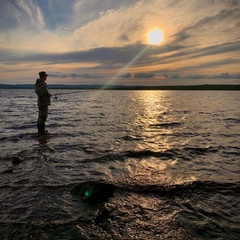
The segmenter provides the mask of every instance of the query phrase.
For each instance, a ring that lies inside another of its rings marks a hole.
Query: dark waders
[[[46,107],[40,107],[39,110],[38,118],[37,122],[38,134],[41,135],[45,134],[45,123],[48,116],[48,106],[44,106]]]

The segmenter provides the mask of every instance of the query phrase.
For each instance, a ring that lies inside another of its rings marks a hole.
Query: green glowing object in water
[[[89,197],[90,196],[90,192],[89,191],[85,191],[84,194],[85,197]]]
[[[83,190],[81,194],[83,199],[87,200],[88,199],[91,197],[92,197],[93,192],[91,188],[88,186],[86,186]]]

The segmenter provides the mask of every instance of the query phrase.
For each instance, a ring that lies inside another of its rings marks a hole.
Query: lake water
[[[142,239],[240,239],[240,95],[238,91],[102,91],[51,90],[53,96],[46,127],[51,134],[41,137],[37,135],[36,121],[38,110],[34,90],[18,90],[0,90],[0,109],[1,113],[0,138],[0,239],[98,239]],[[13,165],[14,157],[23,162]]]

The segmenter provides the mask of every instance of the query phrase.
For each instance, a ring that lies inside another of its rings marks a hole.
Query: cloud
[[[239,1],[235,0],[220,1],[216,0],[180,0],[130,0],[115,1],[109,0],[93,0],[89,1],[77,0],[24,0],[2,0],[0,6],[0,67],[4,69],[4,78],[10,78],[10,74],[14,82],[13,72],[18,71],[24,75],[23,71],[34,72],[37,68],[48,69],[53,73],[61,69],[62,73],[56,74],[56,79],[78,78],[92,78],[105,77],[105,79],[118,78],[125,82],[135,81],[142,78],[152,78],[151,82],[160,78],[182,79],[182,76],[187,76],[191,79],[210,79],[204,75],[214,75],[219,76],[221,72],[226,72],[232,76],[238,72],[240,51],[240,17]],[[164,41],[159,45],[155,46],[149,45],[146,39],[147,32],[156,26],[164,30]],[[227,74],[220,79],[231,79]]]
[[[217,45],[215,45],[208,47],[200,49],[199,53],[196,55],[194,56],[197,57],[213,55],[228,53],[233,52],[240,52],[240,41],[235,41],[237,42],[229,42]]]
[[[239,37],[240,25],[238,25],[239,21],[240,13],[240,8],[231,8],[225,9],[221,7],[221,3],[215,7],[218,9],[217,13],[215,9],[211,15],[204,14],[203,17],[194,23],[186,26],[179,31],[174,34],[172,44],[180,43],[184,46],[189,50],[186,52],[179,52],[176,54],[186,53],[186,57],[191,54],[193,58],[199,58],[204,56],[224,53],[227,52],[239,51]]]
[[[90,79],[97,78],[104,78],[103,76],[99,75],[90,74],[84,73],[85,74],[74,73],[70,73],[66,74],[64,73],[50,72],[49,75],[52,78],[83,78],[87,79],[92,78]]]
[[[240,4],[238,0],[229,0],[230,3],[234,6],[235,6]]]
[[[0,7],[1,19],[0,24],[0,28],[5,29],[11,27],[9,28],[14,28],[18,27],[22,29],[23,30],[29,29],[34,30],[40,30],[44,28],[45,24],[44,18],[43,17],[42,12],[38,5],[35,4],[35,1],[31,0],[19,1],[14,1],[2,0],[1,3]]]
[[[182,46],[177,46],[178,50],[179,51],[174,51],[174,49],[171,50],[173,51],[169,51],[167,55],[160,56],[158,60],[159,63],[170,63],[182,61],[188,58],[189,62],[188,66],[184,66],[185,70],[187,68],[191,68],[191,67],[194,62],[190,60],[193,59],[199,59],[209,57],[209,58],[205,60],[206,61],[202,63],[198,61],[197,63],[196,63],[199,68],[203,67],[207,67],[220,65],[224,65],[232,63],[238,63],[239,59],[238,55],[240,54],[240,41],[237,41],[233,42],[229,42],[217,45],[208,46],[208,47],[189,48]],[[154,60],[156,61],[155,57]]]
[[[50,64],[63,63],[86,62],[96,62],[104,64],[109,64],[113,67],[117,64],[127,64],[133,60],[136,56],[140,56],[136,59],[140,62],[147,61],[155,61],[155,56],[161,54],[174,52],[185,47],[180,46],[173,46],[171,45],[160,48],[152,46],[152,47],[139,43],[137,44],[124,46],[122,47],[110,47],[94,48],[89,50],[61,53],[38,53],[22,51],[14,51],[4,50],[0,51],[0,61],[12,63],[16,62],[46,62]],[[139,55],[142,51],[143,55]]]
[[[212,78],[216,79],[214,78],[227,79],[240,79],[240,73],[238,74],[220,73],[222,74],[217,74],[211,75],[207,78]]]
[[[131,73],[127,73],[123,74],[118,76],[120,78],[131,78]]]
[[[174,75],[172,75],[171,78],[178,79],[180,78],[180,75],[176,74]]]
[[[192,0],[190,5],[188,0],[177,1],[175,0],[165,0],[157,1],[149,0],[148,2],[135,0],[131,1],[123,0],[124,1],[96,0],[88,1],[72,0],[66,1],[62,0],[45,2],[40,0],[36,2],[32,0],[20,1],[10,1],[3,0],[3,5],[11,8],[7,16],[14,16],[13,19],[19,18],[18,22],[22,29],[17,29],[8,36],[8,47],[32,50],[39,49],[44,52],[63,52],[82,51],[90,48],[113,47],[136,44],[138,41],[142,44],[146,44],[146,34],[149,29],[156,25],[163,28],[165,38],[168,42],[162,44],[182,45],[187,44],[187,46],[196,44],[196,35],[199,39],[204,38],[206,32],[213,33],[211,38],[207,40],[216,39],[216,32],[224,32],[219,30],[222,26],[222,24],[230,30],[232,21],[237,18],[237,10],[223,14],[226,4],[221,3],[213,4],[209,1],[203,1]],[[217,23],[217,20],[221,22],[215,33],[213,25]],[[31,27],[31,32],[24,32],[23,26]],[[225,29],[225,38],[229,37],[226,33]],[[38,32],[34,31],[37,25]],[[233,18],[228,20],[227,16]],[[200,41],[203,44],[207,41]],[[0,12],[4,14],[4,9]],[[233,30],[231,34],[235,34]],[[26,45],[26,42],[31,43]]]
[[[114,12],[122,8],[126,9],[138,2],[140,0],[133,0],[129,1],[129,0],[114,1],[110,0],[93,0],[89,1],[75,0],[72,6],[73,13],[72,14],[73,17],[71,21],[71,25],[75,27],[75,28],[84,26],[90,22],[96,21],[103,16],[109,12]],[[63,0],[61,0],[65,2],[67,1]]]
[[[197,74],[181,75],[177,75],[179,74],[173,75],[163,74],[164,77],[168,79],[240,79],[240,73],[236,74],[225,73],[221,73],[219,74]]]
[[[136,78],[154,78],[155,74],[153,73],[135,73],[134,76]]]
[[[74,16],[74,8],[72,7],[76,0],[67,0],[69,1],[63,0],[52,0],[44,1],[38,0],[37,3],[42,12],[42,14],[44,17],[46,29],[53,31],[57,31],[60,27],[64,32],[64,28],[66,30],[67,25],[71,22],[71,19],[76,16]]]

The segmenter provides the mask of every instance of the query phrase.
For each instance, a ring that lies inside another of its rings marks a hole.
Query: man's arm
[[[36,89],[36,93],[39,97],[50,96],[51,96],[48,91],[47,87],[43,84],[39,84]]]

